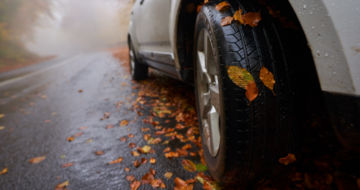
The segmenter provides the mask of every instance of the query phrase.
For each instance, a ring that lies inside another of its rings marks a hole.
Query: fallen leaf
[[[148,141],[151,137],[151,134],[144,134],[143,136],[144,140]]]
[[[136,180],[134,180],[130,185],[131,190],[137,190],[141,184],[141,182]]]
[[[279,159],[279,162],[285,165],[289,165],[287,164],[292,163],[296,161],[296,158],[294,154],[290,153],[287,153],[289,154],[285,157]]]
[[[124,171],[129,172],[130,172],[130,168],[125,167],[124,170]]]
[[[170,179],[172,177],[173,173],[169,172],[167,172],[163,175],[167,178]]]
[[[181,156],[188,156],[188,152],[184,149],[176,149],[176,150],[179,154]]]
[[[122,120],[120,123],[120,127],[123,127],[128,125],[129,121],[127,120]]]
[[[151,149],[151,147],[147,145],[146,145],[141,148],[144,153],[148,153]]]
[[[70,142],[74,140],[74,137],[68,137],[67,140],[68,141]]]
[[[69,181],[64,181],[66,182],[61,183],[56,186],[56,188],[63,188],[69,185]]]
[[[179,153],[175,152],[177,153],[173,152],[168,152],[170,153],[166,153],[165,156],[167,158],[173,158],[176,157],[174,158],[179,157]]]
[[[172,121],[170,120],[165,120],[165,123],[170,123]]]
[[[107,164],[112,164],[121,163],[123,159],[123,157],[119,157],[118,159],[114,160]]]
[[[197,181],[194,179],[189,179],[185,181],[187,184],[194,183]]]
[[[132,155],[135,156],[140,156],[140,154],[136,151],[131,151]]]
[[[60,158],[63,159],[67,157],[65,155],[61,155]]]
[[[140,117],[141,116],[143,115],[144,114],[139,111],[137,111],[137,113]]]
[[[196,170],[200,172],[204,172],[208,170],[207,166],[202,164],[202,163],[196,165]]]
[[[252,27],[256,27],[258,25],[259,21],[261,21],[262,18],[261,17],[260,11],[256,13],[252,12],[247,13],[243,15],[242,16],[242,17],[244,21],[244,25],[248,25]]]
[[[175,128],[178,129],[184,129],[185,127],[185,126],[178,123],[179,124],[176,124]]]
[[[191,144],[187,144],[183,146],[182,149],[187,150],[191,149],[192,148]]]
[[[95,154],[97,155],[101,155],[106,154],[102,151],[96,151]]]
[[[134,175],[128,175],[126,178],[127,180],[131,182],[134,181],[135,178]]]
[[[191,155],[189,156],[196,156],[196,154],[197,153],[193,152],[188,153]]]
[[[84,142],[89,143],[93,141],[94,140],[91,138],[86,141]]]
[[[89,128],[85,126],[84,127],[80,127],[79,130],[85,130]]]
[[[156,173],[157,172],[153,169],[151,168],[149,169],[151,174],[155,175]]]
[[[162,126],[155,126],[155,129],[162,129]]]
[[[167,129],[163,128],[164,129],[160,131],[156,131],[155,134],[156,135],[160,135],[165,134],[165,130]]]
[[[166,148],[165,148],[163,152],[168,152],[172,150],[170,149],[172,148],[168,147]]]
[[[242,88],[246,89],[246,91],[245,95],[249,100],[250,101],[249,103],[257,97],[258,93],[258,89],[256,86],[256,82],[255,84],[254,79],[252,76],[247,70],[237,66],[228,66],[228,74],[230,79],[238,86]]]
[[[196,170],[196,166],[192,161],[184,159],[182,162],[183,168],[188,171],[191,172],[195,172]]]
[[[51,116],[52,115],[54,116],[58,114],[56,112],[52,112]]]
[[[215,6],[215,9],[218,11],[225,11],[231,7],[232,6],[225,1],[224,1],[220,3]]]
[[[149,128],[142,128],[141,131],[149,131],[151,129]]]
[[[234,16],[233,14],[233,19],[241,24],[244,24],[244,21],[242,17],[242,10],[239,6],[239,10],[235,12]]]
[[[74,138],[77,137],[81,136],[83,133],[84,132],[80,132],[78,133],[73,136]]]
[[[80,90],[77,91],[80,93],[82,93],[84,91],[80,89]]]
[[[182,189],[182,188],[187,186],[187,183],[181,179],[177,177],[176,176],[175,181],[174,179],[177,188]]]
[[[128,140],[124,137],[122,137],[121,136],[120,141],[125,142]]]
[[[0,175],[5,174],[8,172],[8,168],[4,168],[0,173]]]
[[[4,114],[0,114],[0,118],[3,118],[5,115]]]
[[[5,126],[0,126],[0,130],[6,129],[5,128]]]
[[[46,158],[46,155],[43,156],[30,159],[29,163],[30,162],[32,164],[36,164],[42,161]]]
[[[65,163],[67,164],[63,164],[62,167],[65,168],[73,165],[73,163]]]
[[[150,159],[150,163],[153,164],[157,163],[156,162],[156,159],[152,157]]]
[[[137,167],[140,166],[140,162],[137,160],[135,160],[133,164],[136,168]]]
[[[142,164],[146,164],[148,160],[145,158],[141,158],[141,162]]]
[[[158,178],[160,179],[155,179],[150,182],[150,184],[153,188],[157,188],[161,186],[163,184],[162,179]]]
[[[147,184],[151,182],[153,179],[154,181],[154,175],[150,173],[146,173],[141,179],[142,184]]]
[[[278,19],[278,20],[282,22],[284,28],[291,28],[296,30],[300,29],[292,22],[287,20],[287,17],[282,17]]]
[[[265,86],[269,88],[273,93],[275,95],[274,91],[273,90],[273,89],[275,82],[273,74],[267,69],[263,66],[262,67],[260,70],[260,75],[259,75],[261,80]]]
[[[132,142],[130,143],[129,144],[129,148],[133,148],[136,147],[136,144]]]
[[[201,9],[201,7],[204,5],[198,5],[197,8],[197,13],[199,13]]]
[[[160,188],[165,189],[166,187],[166,186],[163,182],[160,187]]]
[[[279,10],[275,10],[274,7],[267,6],[267,8],[269,12],[269,14],[273,16],[275,18],[280,18],[281,17],[280,12]]]
[[[129,139],[130,138],[134,138],[134,135],[132,134],[128,134]]]
[[[148,140],[148,144],[157,144],[161,142],[162,141],[161,138],[157,138],[153,139],[155,138],[151,138]]]
[[[109,129],[114,127],[114,125],[110,124],[108,125],[107,125],[106,129]]]
[[[52,121],[50,120],[44,120],[44,123],[50,123]]]
[[[162,143],[163,144],[169,144],[169,142],[171,141],[167,140]]]
[[[231,24],[234,19],[233,17],[229,16],[226,17],[221,20],[221,26],[226,26]]]

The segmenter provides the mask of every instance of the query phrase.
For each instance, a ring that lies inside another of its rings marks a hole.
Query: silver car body
[[[360,95],[360,23],[358,20],[360,17],[360,1],[356,0],[289,0],[301,24],[307,38],[315,63],[322,90],[328,92],[353,95]],[[160,60],[164,63],[164,67],[175,67],[177,71],[181,70],[177,54],[176,35],[181,0],[136,0],[132,11],[132,15],[129,28],[129,33],[137,56],[144,55],[155,60]],[[181,79],[181,75],[177,76]]]

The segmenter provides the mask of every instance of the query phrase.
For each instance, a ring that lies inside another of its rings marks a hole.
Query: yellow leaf
[[[0,173],[0,175],[5,174],[8,172],[8,168],[4,168]]]
[[[69,181],[66,181],[62,183],[57,185],[56,187],[61,188],[63,188],[69,185]]]
[[[233,17],[228,16],[224,18],[221,20],[221,26],[226,26],[232,23],[233,19]]]
[[[252,75],[245,69],[241,67],[235,66],[228,66],[228,74],[230,79],[238,86],[242,88],[246,89],[246,91],[245,95],[249,100],[250,102],[254,100],[257,97],[258,93],[258,89],[256,86],[256,84]]]
[[[4,114],[0,114],[0,118],[3,118],[4,116]]]
[[[242,17],[242,10],[239,6],[239,10],[235,12],[234,17],[233,15],[234,20],[240,23],[240,24],[244,24],[244,21]]]
[[[225,1],[224,1],[220,3],[215,6],[215,9],[218,11],[224,11],[231,7],[232,6]]]
[[[163,175],[167,178],[170,179],[172,177],[173,173],[169,172],[167,172]]]
[[[34,164],[38,163],[42,161],[46,158],[46,154],[45,156],[33,158],[32,159],[31,158],[29,162],[33,164]]]
[[[135,156],[140,156],[140,154],[136,151],[131,151],[132,155]]]
[[[145,146],[140,149],[142,149],[144,153],[148,153],[151,149],[151,147],[147,145],[145,145]]]
[[[262,82],[263,82],[265,86],[269,88],[274,94],[275,95],[274,91],[273,90],[273,89],[275,82],[273,74],[267,69],[263,66],[260,71],[260,78]]]
[[[129,122],[127,121],[129,120],[124,120],[120,122],[120,127],[122,127],[127,126]]]

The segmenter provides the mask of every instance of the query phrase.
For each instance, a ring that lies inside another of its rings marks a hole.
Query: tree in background
[[[26,61],[37,59],[37,56],[26,49],[24,45],[24,40],[31,40],[32,36],[32,32],[34,27],[37,23],[38,18],[42,15],[46,15],[51,16],[50,9],[52,3],[48,0],[0,0],[0,68],[8,64],[19,63]]]

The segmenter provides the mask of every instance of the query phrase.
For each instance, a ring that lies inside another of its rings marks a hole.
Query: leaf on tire
[[[282,17],[278,19],[278,20],[282,22],[284,28],[291,28],[297,30],[298,30],[298,27],[292,22],[287,20],[287,17]]]
[[[288,165],[290,163],[292,163],[296,161],[296,158],[294,154],[290,153],[287,153],[289,154],[285,157],[279,159],[279,161],[281,164]]]
[[[234,19],[233,17],[228,16],[224,18],[221,20],[221,26],[226,26],[231,24]]]
[[[242,10],[239,6],[239,10],[235,12],[234,17],[233,15],[234,20],[240,23],[241,24],[248,25],[252,27],[254,27],[258,25],[259,21],[261,21],[262,18],[261,17],[260,10],[258,13],[250,12],[243,15],[242,14]]]
[[[229,4],[225,1],[224,1],[220,3],[215,6],[215,9],[218,11],[225,11],[229,8],[230,8],[231,5]]]
[[[275,80],[273,74],[267,69],[263,66],[260,70],[260,75],[259,75],[261,80],[264,84],[267,87],[272,91],[275,96],[275,92],[274,94],[273,88],[275,83]]]
[[[280,12],[279,10],[276,10],[274,6],[270,7],[271,6],[267,6],[267,8],[269,12],[269,14],[275,18],[280,18],[281,17]]]
[[[258,93],[258,89],[256,86],[256,84],[252,75],[245,69],[241,67],[235,66],[227,66],[229,78],[238,86],[242,88],[246,89],[246,91],[245,96],[249,99],[250,103],[257,97]]]
[[[234,17],[233,15],[234,20],[240,23],[240,24],[244,24],[244,21],[242,17],[242,10],[239,6],[239,10],[235,12]]]

